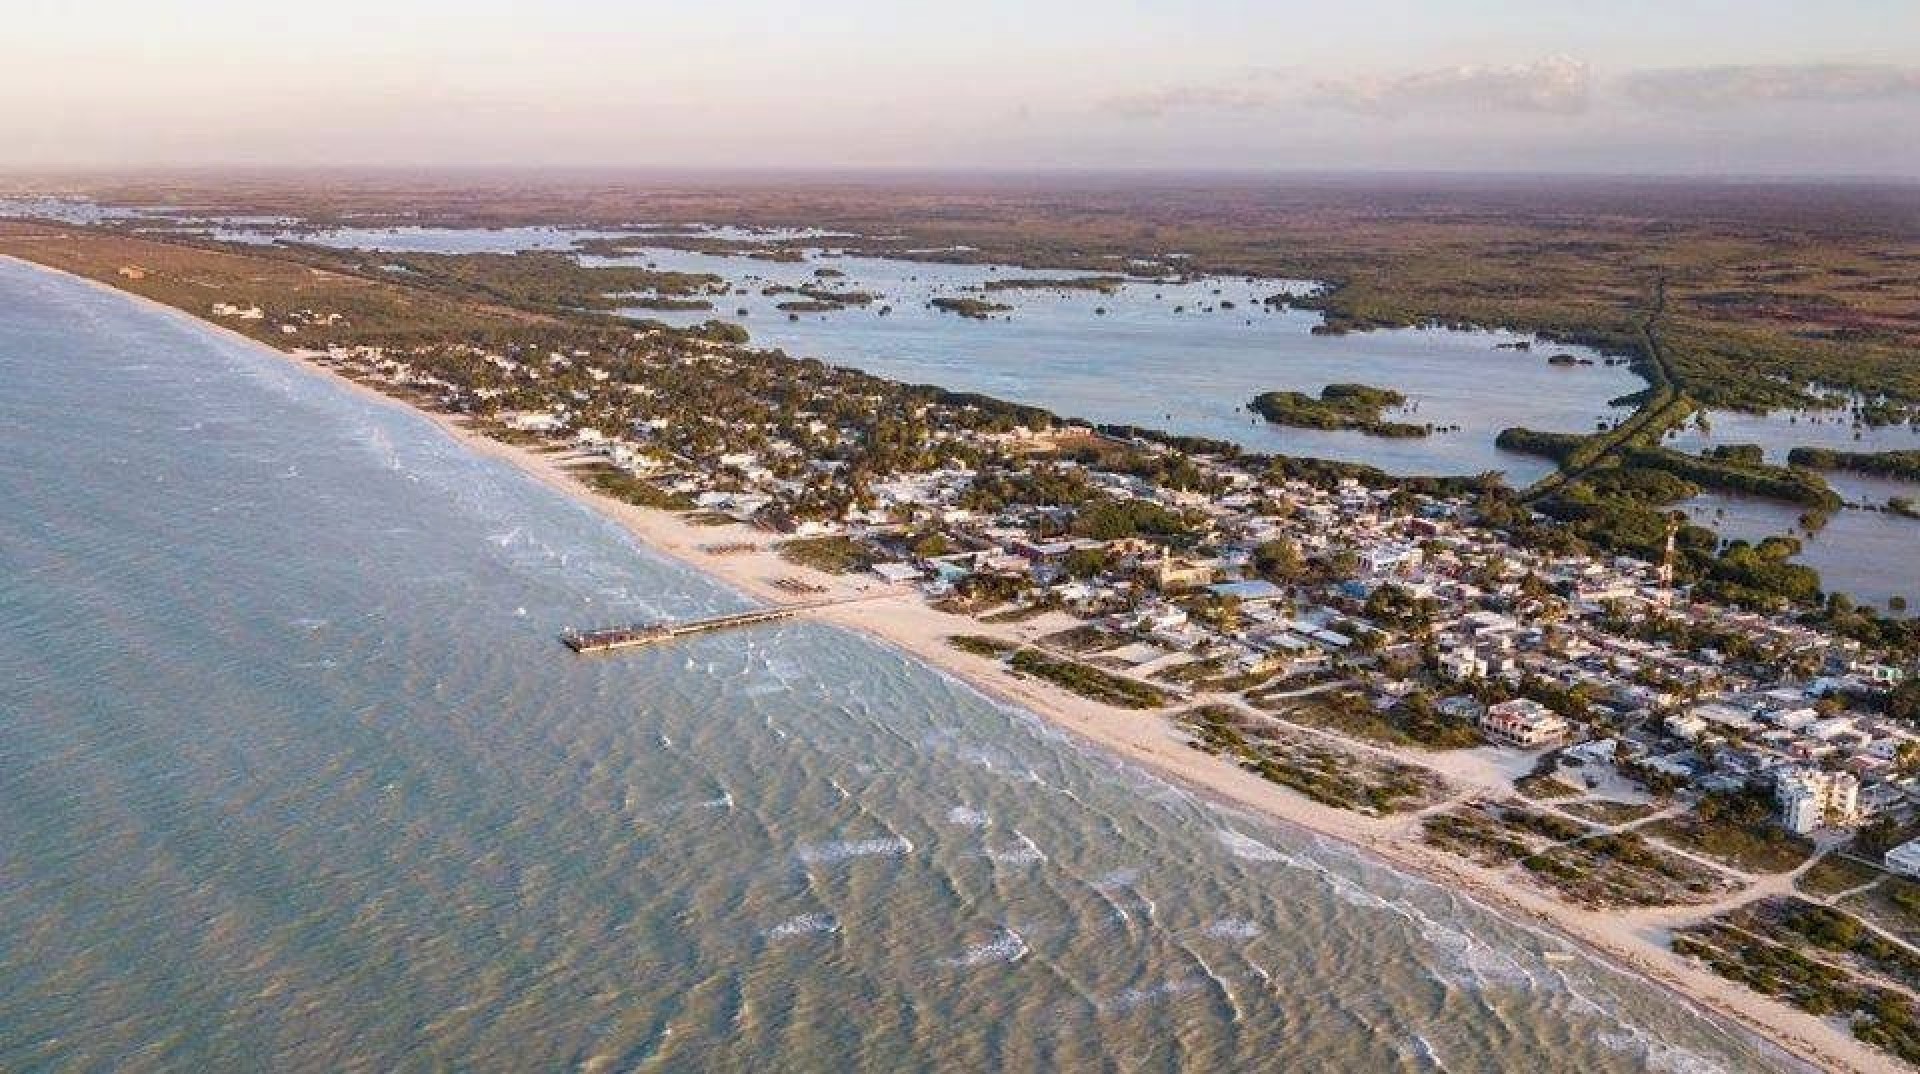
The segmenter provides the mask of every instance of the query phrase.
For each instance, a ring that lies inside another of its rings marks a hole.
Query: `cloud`
[[[1717,66],[1645,70],[1627,76],[1621,81],[1625,94],[1634,101],[1659,107],[1705,109],[1782,102],[1850,102],[1920,97],[1920,68],[1889,65],[1827,63],[1798,65]]]
[[[1149,119],[1180,111],[1248,111],[1265,109],[1280,104],[1280,98],[1270,89],[1250,87],[1202,86],[1181,86],[1143,93],[1113,97],[1102,103],[1104,109],[1129,119]]]
[[[1319,80],[1315,85],[1310,101],[1321,106],[1363,114],[1389,116],[1424,111],[1544,113],[1566,115],[1582,113],[1589,107],[1590,70],[1586,63],[1563,55],[1519,65],[1461,65],[1388,77],[1360,76]]]
[[[1170,113],[1195,111],[1238,112],[1270,110],[1286,104],[1285,83],[1292,78],[1292,71],[1284,68],[1260,68],[1245,72],[1232,82],[1216,84],[1191,84],[1111,97],[1100,103],[1100,109],[1128,119],[1155,119]]]

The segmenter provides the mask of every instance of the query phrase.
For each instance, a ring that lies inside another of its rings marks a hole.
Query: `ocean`
[[[358,396],[271,354],[76,281],[0,261],[0,1018],[0,1070],[439,1070],[1745,1071],[1795,1068],[1780,1054],[1657,989],[1585,958],[1547,960],[1562,944],[1341,846],[1204,801],[867,639],[820,624],[791,621],[598,660],[573,657],[554,641],[561,628],[744,607],[739,595],[645,550],[591,509],[462,447],[417,414]]]

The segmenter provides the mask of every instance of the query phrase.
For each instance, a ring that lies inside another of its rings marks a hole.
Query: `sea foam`
[[[788,919],[765,930],[764,935],[772,940],[814,934],[831,934],[840,932],[839,922],[833,915],[825,913],[806,913]]]
[[[833,864],[858,858],[875,856],[900,857],[912,853],[914,844],[903,836],[862,840],[851,840],[801,845],[794,856],[805,865]]]
[[[970,967],[991,963],[1014,963],[1026,957],[1030,950],[1021,934],[1010,928],[1003,928],[1000,935],[993,940],[971,947],[961,955],[946,961],[948,965]]]

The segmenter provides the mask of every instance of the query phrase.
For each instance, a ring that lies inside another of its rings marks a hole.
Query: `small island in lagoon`
[[[1359,431],[1368,435],[1395,438],[1418,438],[1430,435],[1435,429],[1431,425],[1382,420],[1382,411],[1404,407],[1409,403],[1403,394],[1394,390],[1359,384],[1342,383],[1326,385],[1317,398],[1297,391],[1270,391],[1257,396],[1248,408],[1274,424],[1310,429]]]

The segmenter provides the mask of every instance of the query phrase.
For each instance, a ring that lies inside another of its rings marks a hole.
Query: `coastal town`
[[[1116,1074],[1920,1074],[1920,0],[1598,3],[909,3],[156,5],[28,2],[7,8],[0,181],[0,1072],[461,1071]]]
[[[1147,709],[1230,702],[1237,715],[1316,725],[1356,740],[1434,752],[1492,746],[1512,755],[1515,795],[1536,810],[1578,798],[1589,815],[1689,816],[1691,823],[1648,826],[1653,851],[1741,866],[1740,847],[1722,851],[1720,836],[1805,863],[1819,853],[1867,878],[1920,875],[1920,842],[1906,839],[1920,796],[1920,733],[1907,717],[1915,701],[1912,654],[1885,653],[1804,622],[1790,610],[1764,611],[1695,599],[1671,562],[1539,550],[1488,524],[1486,497],[1467,489],[1420,491],[1333,474],[1276,478],[1273,462],[1135,430],[1102,429],[987,400],[904,397],[869,378],[799,361],[793,403],[703,407],[674,391],[686,377],[646,375],[648,366],[737,383],[752,362],[738,343],[652,329],[634,331],[625,352],[441,345],[408,353],[342,345],[304,355],[352,378],[471,419],[500,437],[564,454],[589,482],[615,498],[760,535],[737,547],[715,540],[709,551],[720,557],[764,539],[798,569],[860,576],[971,619],[981,631],[956,630],[953,643],[1112,704]],[[1226,751],[1306,795],[1369,812],[1431,803],[1315,781],[1241,734]],[[1694,804],[1745,810],[1720,833]],[[1776,833],[1745,831],[1757,795]],[[1031,642],[1006,641],[990,628],[1018,625]],[[323,318],[303,310],[286,321],[294,331]],[[785,580],[797,595],[822,587],[795,576]]]
[[[1148,762],[1213,787],[1221,767],[1322,812],[1284,814],[1538,919],[1697,996],[1661,958],[1737,983],[1884,1054],[1920,1056],[1920,667],[1908,633],[1841,600],[1800,601],[1809,581],[1776,544],[1723,543],[1673,517],[1653,556],[1633,556],[1582,536],[1492,475],[1402,479],[1359,464],[1248,454],[1230,443],[1069,419],[1032,406],[885,379],[755,346],[736,325],[494,317],[463,329],[426,327],[417,305],[401,321],[328,295],[365,302],[361,284],[297,297],[236,278],[213,304],[158,297],[364,388],[412,404],[477,445],[632,511],[643,538],[784,611],[721,617],[729,627],[805,613],[894,642],[998,695],[1055,716]],[[662,643],[689,632],[673,624],[591,623],[562,640],[580,652]],[[161,278],[105,262],[78,269],[136,293]],[[1785,1009],[1714,1003],[1758,1029]],[[1818,1053],[1814,1030],[1794,1029],[1795,1048]]]

